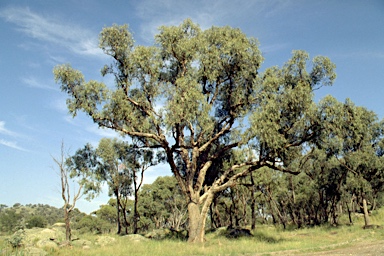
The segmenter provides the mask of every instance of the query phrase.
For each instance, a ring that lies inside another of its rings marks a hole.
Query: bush
[[[78,222],[74,223],[73,223],[72,227],[77,230],[81,233],[87,233],[89,232],[95,234],[102,234],[109,233],[114,229],[114,225],[96,217],[87,215],[87,216],[82,217]]]
[[[22,221],[22,216],[13,209],[6,209],[0,213],[0,231],[6,232],[9,233],[16,231],[17,229],[20,225]]]
[[[45,218],[41,216],[37,215],[39,216],[33,216],[29,219],[27,221],[26,227],[30,229],[31,228],[35,227],[44,228],[47,226],[47,222]]]
[[[11,248],[18,248],[22,246],[22,242],[24,238],[25,234],[25,231],[22,229],[21,229],[16,232],[10,237],[7,239],[8,243],[13,247]]]

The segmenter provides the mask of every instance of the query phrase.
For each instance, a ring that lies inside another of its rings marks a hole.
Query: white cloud
[[[29,151],[17,145],[17,142],[4,140],[5,139],[0,139],[0,144],[11,148],[23,151]]]
[[[178,25],[187,18],[191,18],[195,22],[199,24],[203,29],[208,28],[214,22],[215,16],[207,12],[213,8],[204,8],[208,4],[203,1],[194,5],[195,2],[189,1],[163,0],[159,1],[143,0],[136,5],[136,13],[143,21],[141,27],[141,36],[145,42],[150,43],[154,40],[154,35],[158,33],[158,28],[161,26],[165,26]],[[206,1],[210,3],[213,1]],[[216,12],[220,14],[220,11]]]
[[[68,114],[68,109],[67,107],[65,98],[63,98],[61,97],[51,101],[51,104],[50,104],[52,108],[62,113]],[[64,119],[66,119],[64,120],[70,123],[72,119],[73,120],[72,116],[68,115],[66,115]]]
[[[277,15],[282,11],[292,6],[293,1],[285,0],[251,0],[247,1],[237,0],[212,0],[208,1],[200,0],[195,1],[179,0],[161,0],[157,1],[149,0],[142,0],[137,3],[135,12],[143,21],[141,27],[141,36],[145,42],[150,43],[158,32],[158,28],[163,25],[167,26],[174,25],[179,25],[185,18],[191,18],[193,22],[198,23],[202,29],[207,29],[213,25],[218,26],[224,26],[226,25],[237,26],[242,23],[247,22],[246,26],[257,26],[258,17],[271,17]],[[252,23],[248,22],[252,19]]]
[[[12,8],[7,8],[0,11],[0,17],[4,18],[7,21],[16,24],[19,28],[19,30],[31,37],[47,42],[62,46],[77,54],[92,56],[104,56],[101,49],[98,48],[98,37],[90,31],[73,24],[69,24],[61,23],[60,21],[41,16],[27,8],[22,8],[10,7]]]
[[[4,121],[0,121],[0,134],[13,137],[25,137],[21,135],[8,129],[5,127],[5,123]],[[0,144],[11,148],[23,151],[29,151],[25,149],[19,146],[18,146],[17,142],[13,141],[6,140],[4,139],[0,139]]]
[[[87,127],[86,130],[92,133],[101,137],[114,138],[115,138],[119,137],[119,133],[118,133],[111,129],[105,128],[100,128],[95,124],[94,124]]]
[[[49,90],[52,90],[59,91],[59,87],[57,86],[58,87],[53,86],[48,83],[39,81],[36,78],[32,77],[24,77],[26,78],[22,78],[22,82],[26,84],[28,86],[34,88]]]
[[[11,131],[6,128],[5,127],[5,123],[4,121],[0,121],[0,134],[8,135],[9,136],[17,137],[20,135],[16,133]]]
[[[54,65],[68,62],[67,58],[60,56],[58,56],[50,55],[48,61],[49,64]]]

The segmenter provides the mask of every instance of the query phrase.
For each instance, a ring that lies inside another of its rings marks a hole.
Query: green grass
[[[253,232],[254,236],[250,238],[232,239],[228,239],[214,232],[206,234],[206,242],[203,244],[188,244],[187,242],[174,240],[156,241],[151,240],[145,241],[132,241],[124,237],[114,236],[117,242],[104,246],[93,245],[88,249],[84,249],[78,246],[46,250],[51,255],[114,255],[112,256],[127,255],[154,256],[160,255],[258,255],[268,255],[274,252],[281,251],[306,253],[317,251],[322,251],[342,247],[347,247],[357,242],[370,242],[384,239],[384,229],[366,230],[362,229],[363,223],[361,216],[355,218],[355,225],[351,226],[344,225],[336,227],[327,226],[299,229],[285,230],[271,226],[259,226]],[[383,212],[372,215],[372,223],[382,225]],[[81,239],[89,240],[94,244],[98,236],[88,234],[80,236]],[[7,247],[4,237],[0,237],[0,251]],[[20,251],[18,255],[24,255]]]
[[[347,246],[358,241],[370,241],[384,238],[384,231],[380,229],[374,230],[364,230],[358,225],[350,227],[345,226],[336,228],[328,227],[320,227],[296,230],[286,231],[268,226],[263,226],[254,231],[254,238],[228,239],[213,233],[206,236],[206,241],[203,245],[193,244],[189,244],[183,241],[166,240],[164,241],[142,241],[138,242],[130,241],[122,237],[115,236],[116,243],[104,247],[98,246],[93,246],[89,249],[83,249],[79,247],[63,248],[50,252],[54,255],[129,255],[147,256],[162,255],[242,255],[267,254],[278,251],[296,251],[301,253],[333,249],[339,247]],[[96,239],[95,235],[83,238],[91,241]]]

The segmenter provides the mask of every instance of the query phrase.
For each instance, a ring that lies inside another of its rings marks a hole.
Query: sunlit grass
[[[364,230],[359,226],[353,226],[304,228],[306,229],[285,231],[271,226],[263,226],[254,231],[254,237],[250,238],[232,239],[228,239],[222,236],[217,236],[215,233],[207,234],[205,243],[201,245],[197,244],[189,244],[183,241],[168,240],[162,241],[130,241],[123,237],[116,237],[116,243],[106,246],[93,246],[89,249],[83,249],[79,247],[63,248],[55,252],[55,255],[136,255],[144,256],[165,255],[245,255],[266,254],[278,251],[285,251],[290,252],[295,251],[303,253],[308,252],[334,249],[334,248],[347,246],[359,241],[369,241],[383,238],[384,234],[383,230]]]
[[[364,222],[360,215],[355,215],[353,226],[343,225],[336,227],[328,225],[317,227],[298,229],[292,228],[288,230],[273,226],[261,225],[252,231],[253,237],[237,239],[229,239],[217,232],[211,232],[206,234],[206,241],[202,244],[190,244],[184,241],[174,240],[153,241],[155,240],[133,241],[128,238],[115,235],[110,235],[115,238],[115,242],[103,246],[94,244],[98,236],[90,234],[79,235],[80,239],[90,241],[92,245],[85,248],[78,244],[71,247],[67,247],[52,249],[46,249],[49,255],[90,255],[95,256],[100,255],[111,255],[115,256],[124,255],[152,256],[171,255],[267,255],[279,251],[285,251],[289,254],[300,253],[307,253],[315,251],[319,251],[330,250],[335,248],[351,246],[357,242],[370,242],[384,239],[384,229],[364,230],[362,227]],[[0,255],[11,255],[7,244],[4,237],[0,237],[0,251],[4,251]],[[384,212],[374,213],[371,217],[372,223],[380,225],[384,215]],[[16,255],[24,255],[21,249]]]

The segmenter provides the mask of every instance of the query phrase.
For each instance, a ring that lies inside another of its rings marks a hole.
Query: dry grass
[[[143,241],[137,242],[127,240],[121,237],[116,237],[116,243],[103,247],[99,246],[95,246],[89,249],[83,249],[78,247],[66,248],[54,251],[52,254],[57,255],[133,255],[143,256],[166,255],[258,255],[267,255],[274,252],[281,251],[285,251],[289,252],[296,251],[301,253],[333,249],[339,247],[347,246],[359,241],[370,241],[384,238],[384,233],[382,229],[374,230],[363,230],[361,226],[343,227],[320,227],[296,230],[285,231],[268,226],[264,226],[253,232],[255,237],[232,240],[212,233],[207,235],[207,240],[203,245],[193,244],[189,244],[183,241],[174,241],[170,240],[160,241]]]
[[[337,227],[327,226],[301,229],[284,230],[271,226],[261,226],[252,232],[254,236],[250,238],[232,239],[228,239],[214,232],[206,234],[206,242],[203,244],[189,244],[184,241],[171,240],[159,241],[132,241],[124,237],[114,236],[117,242],[104,246],[93,245],[87,249],[77,246],[47,250],[50,255],[111,255],[115,256],[124,255],[152,256],[163,255],[268,255],[275,252],[286,252],[292,255],[292,252],[305,253],[316,251],[328,250],[341,247],[346,247],[356,242],[370,242],[384,239],[384,229],[366,230],[362,229],[363,223],[361,217],[355,216],[355,225],[351,226],[346,225]],[[372,216],[372,223],[381,225],[384,213],[384,211]],[[93,235],[87,235],[80,238],[94,242],[98,236]],[[4,239],[0,239],[0,251],[6,246]],[[18,255],[23,255],[21,251]]]

